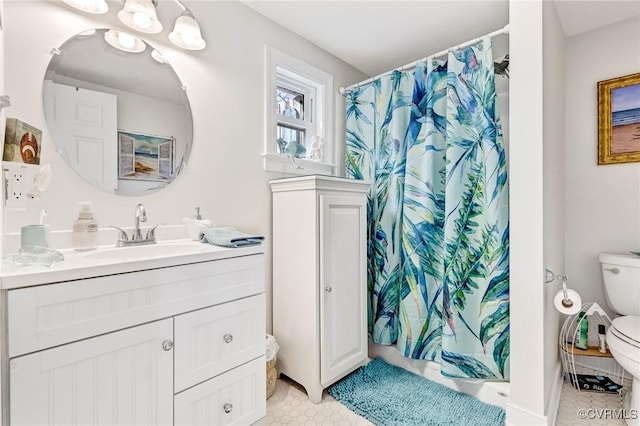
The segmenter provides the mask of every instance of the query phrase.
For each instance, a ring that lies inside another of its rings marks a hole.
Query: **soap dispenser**
[[[75,250],[82,251],[95,249],[97,247],[98,237],[98,226],[94,218],[90,202],[77,202],[81,206],[77,220],[73,223],[72,238],[72,245]]]

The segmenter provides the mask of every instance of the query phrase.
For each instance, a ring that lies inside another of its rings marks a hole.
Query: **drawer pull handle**
[[[327,293],[331,293],[332,292],[332,288],[331,286],[327,286],[326,285],[325,290]]]
[[[605,271],[609,271],[613,273],[614,274],[619,274],[620,272],[621,271],[617,268],[612,268],[608,269],[604,269]]]
[[[233,409],[233,405],[229,403],[225,403],[223,406],[223,409],[226,414],[227,414],[231,413]]]
[[[223,340],[226,342],[224,343],[231,343],[233,340],[233,336],[230,334],[226,334],[223,336]]]
[[[163,340],[162,346],[163,350],[168,351],[170,351],[173,347],[173,342],[170,340],[165,340],[164,342]]]

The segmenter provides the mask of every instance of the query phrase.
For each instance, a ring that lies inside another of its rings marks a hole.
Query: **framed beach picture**
[[[123,131],[118,131],[118,175],[119,179],[124,179],[154,181],[171,181],[175,178],[174,170],[175,138],[149,135]]]
[[[598,165],[632,162],[640,162],[640,73],[598,82]]]

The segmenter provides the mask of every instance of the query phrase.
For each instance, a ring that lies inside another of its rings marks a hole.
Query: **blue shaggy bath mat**
[[[472,396],[456,391],[395,366],[390,365],[380,358],[376,358],[329,388],[329,394],[353,411],[380,426],[411,426],[415,425],[452,426],[504,426],[505,412],[502,408],[484,403]]]

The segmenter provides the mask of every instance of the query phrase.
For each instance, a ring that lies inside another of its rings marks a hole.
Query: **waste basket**
[[[266,395],[267,399],[271,397],[275,390],[275,388],[277,377],[276,365],[277,361],[277,353],[279,349],[279,346],[274,336],[266,334]]]

